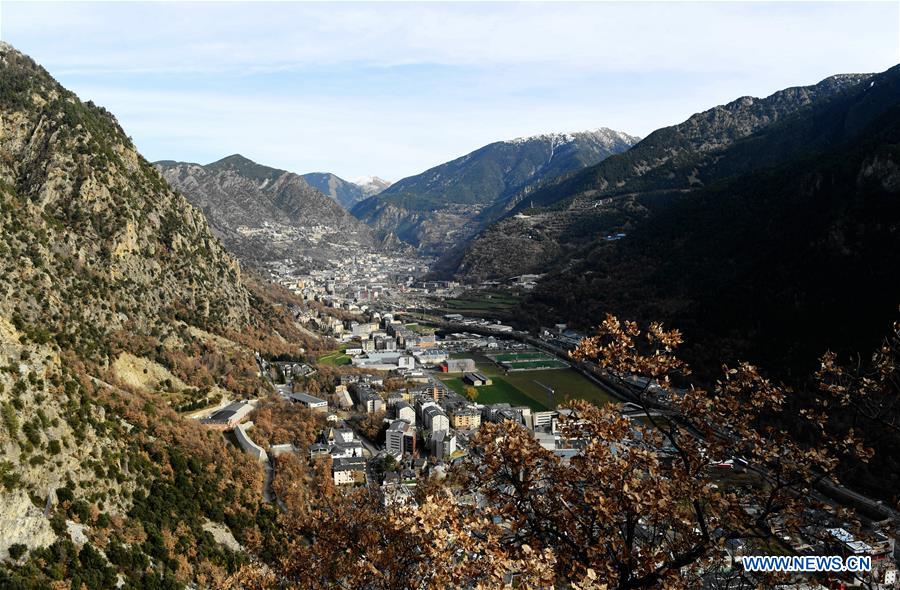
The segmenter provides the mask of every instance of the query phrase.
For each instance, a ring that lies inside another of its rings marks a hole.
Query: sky
[[[0,38],[37,60],[63,85],[113,112],[145,157],[208,163],[237,152],[260,163],[300,173],[327,170],[347,179],[372,175],[396,181],[496,141],[549,132],[566,132],[608,127],[640,136],[741,96],[765,96],[785,87],[810,84],[837,73],[882,71],[900,62],[900,2],[749,2],[444,3],[132,2],[58,3],[0,1]]]

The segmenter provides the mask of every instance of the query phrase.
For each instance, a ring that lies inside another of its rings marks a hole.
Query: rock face
[[[205,394],[221,384],[234,392],[245,377],[254,388],[259,382],[253,350],[232,340],[249,334],[276,334],[266,318],[282,318],[264,295],[251,297],[239,265],[210,230],[202,213],[171,187],[136,150],[113,116],[102,108],[81,101],[27,56],[0,42],[0,406],[0,558],[17,542],[33,548],[79,533],[76,540],[104,544],[104,539],[144,530],[160,532],[158,513],[146,502],[150,488],[194,496],[205,473],[231,487],[239,465],[218,440],[187,424],[171,409],[175,401],[209,403]],[[118,382],[114,361],[126,353],[162,364],[190,383],[189,392],[163,391],[159,384]],[[192,546],[202,541],[194,503],[182,502],[184,541]],[[222,498],[207,493],[204,505],[220,504],[213,516],[222,521]],[[190,457],[204,467],[190,472],[182,458]],[[139,573],[129,572],[131,586],[140,587]],[[0,563],[0,586],[10,581]],[[181,471],[178,487],[166,479]],[[35,584],[49,588],[51,578],[40,578]],[[67,532],[66,519],[79,522]],[[135,503],[142,507],[138,514],[130,513]],[[291,192],[283,192],[287,210]]]
[[[528,196],[529,192],[541,183],[598,162],[611,155],[628,149],[639,139],[607,128],[594,131],[569,134],[550,134],[493,143],[457,159],[395,183],[377,195],[357,204],[351,211],[375,230],[377,235],[392,233],[426,253],[442,253],[472,236],[474,232]]]
[[[0,313],[75,338],[89,325],[111,330],[157,317],[161,310],[178,308],[214,325],[236,327],[246,322],[249,315],[247,292],[240,283],[240,267],[210,232],[203,215],[167,185],[153,167],[139,155],[114,118],[103,109],[81,101],[58,84],[29,59],[6,46],[0,48],[0,73],[3,92],[0,96],[0,186],[4,207],[0,211],[0,232],[5,237],[0,252],[0,263],[6,268],[0,286]]]
[[[20,490],[14,493],[2,494],[2,502],[0,502],[0,530],[2,534],[0,538],[0,559],[7,558],[9,549],[12,545],[19,544],[25,545],[30,549],[49,545],[56,539],[56,535],[52,529],[49,520],[31,501],[24,491]]]
[[[240,155],[233,155],[207,165],[167,161],[156,162],[156,166],[166,180],[203,212],[213,230],[228,248],[243,260],[251,264],[291,257],[301,254],[325,260],[343,247],[355,245],[373,245],[373,239],[370,230],[351,215],[332,198],[312,186],[300,175],[260,165]]]
[[[781,142],[772,142],[765,152],[753,146],[754,137],[769,130],[774,133],[785,121],[815,108],[823,108],[833,99],[867,79],[869,75],[838,75],[812,86],[789,88],[762,99],[744,97],[697,114],[680,124],[655,131],[626,152],[612,156],[597,164],[538,187],[507,210],[502,218],[473,239],[464,253],[456,252],[454,261],[444,261],[443,266],[459,277],[471,280],[506,277],[528,272],[547,270],[547,260],[559,265],[559,256],[600,238],[627,231],[648,213],[648,206],[659,206],[662,202],[651,197],[663,191],[677,192],[694,190],[719,179],[757,167],[774,164],[798,150],[810,149],[795,138],[783,137]],[[507,256],[504,251],[535,251],[533,258]],[[825,141],[811,130],[806,129],[810,141]]]

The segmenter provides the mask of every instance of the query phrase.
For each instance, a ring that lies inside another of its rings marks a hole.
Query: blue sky
[[[40,62],[64,85],[114,112],[146,158],[207,162],[238,152],[259,162],[297,172],[330,171],[347,178],[374,174],[395,181],[494,141],[552,131],[574,131],[604,126],[643,136],[657,128],[678,122],[694,113],[744,95],[763,96],[788,86],[809,84],[835,73],[881,71],[900,62],[900,2],[703,3],[330,3],[160,2],[32,3],[3,1],[0,7],[0,36]]]

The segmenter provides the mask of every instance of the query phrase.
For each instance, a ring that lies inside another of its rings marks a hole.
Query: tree
[[[514,421],[484,424],[471,442],[472,453],[449,487],[433,488],[418,497],[418,507],[387,509],[370,489],[316,491],[309,511],[285,514],[279,521],[282,537],[271,578],[258,571],[242,571],[238,577],[243,587],[365,588],[499,588],[510,582],[522,588],[571,587],[576,589],[707,588],[747,589],[773,586],[784,578],[774,575],[747,579],[720,558],[725,542],[740,538],[765,549],[804,525],[805,509],[818,506],[812,489],[820,482],[834,479],[841,456],[868,462],[872,452],[827,408],[852,404],[857,396],[880,392],[885,399],[865,411],[887,420],[898,391],[896,348],[880,350],[866,382],[846,372],[827,354],[814,381],[824,393],[790,421],[822,435],[813,445],[800,443],[778,424],[785,423],[789,390],[766,379],[749,363],[724,369],[722,378],[708,389],[690,382],[690,368],[676,356],[682,335],[652,323],[644,333],[636,324],[607,316],[594,336],[583,340],[571,356],[577,360],[596,364],[609,377],[631,387],[642,421],[631,420],[610,404],[601,408],[579,400],[568,405],[571,412],[560,417],[562,443],[578,451],[567,462],[541,446],[530,432]],[[749,466],[742,483],[725,482],[711,466],[736,457]]]
[[[475,387],[467,384],[464,388],[464,392],[466,396],[469,399],[474,402],[477,398],[479,394],[478,389]]]

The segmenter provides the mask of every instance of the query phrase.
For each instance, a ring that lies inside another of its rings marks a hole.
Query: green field
[[[508,403],[514,406],[524,405],[536,410],[547,410],[547,406],[527,395],[501,377],[492,377],[492,385],[477,387],[478,395],[475,401],[481,404]],[[453,377],[448,374],[439,374],[438,378],[447,386],[465,397],[463,381],[458,377]]]
[[[416,323],[409,323],[404,326],[417,334],[424,334],[422,335],[432,334],[436,331],[433,328]]]
[[[339,366],[351,364],[351,357],[345,354],[347,346],[343,345],[339,350],[333,351],[319,357],[316,361],[320,364],[332,366]]]
[[[496,403],[507,402],[513,405],[527,405],[535,409],[547,409],[548,393],[536,381],[555,389],[555,404],[562,404],[568,399],[584,399],[599,405],[617,401],[572,368],[506,372],[483,354],[473,352],[454,355],[460,358],[472,358],[476,363],[478,370],[492,379],[493,384],[489,386],[479,387],[478,403]],[[441,374],[436,375],[451,388],[460,393],[464,392],[460,374]]]
[[[466,293],[458,298],[443,300],[442,305],[443,313],[464,313],[475,314],[479,312],[488,313],[502,313],[509,312],[519,304],[519,298],[505,293],[489,292]]]
[[[542,351],[532,350],[533,351],[514,352],[510,352],[486,355],[493,360],[500,364],[503,368],[511,371],[524,370],[530,371],[542,369],[563,369],[568,368],[568,364],[547,353]]]

